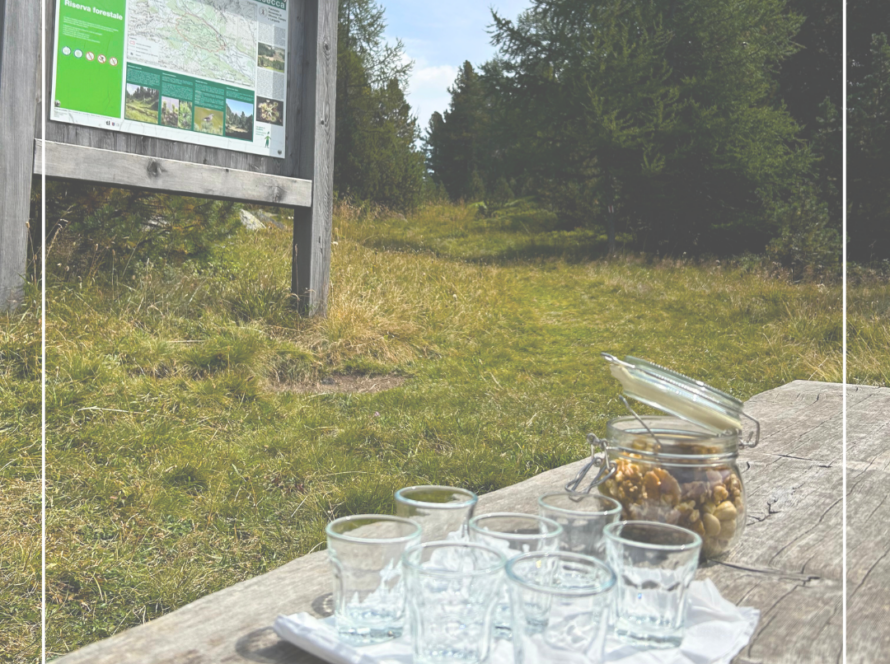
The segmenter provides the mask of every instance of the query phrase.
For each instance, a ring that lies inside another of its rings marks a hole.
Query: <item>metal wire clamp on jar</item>
[[[702,556],[710,559],[728,551],[740,540],[746,524],[746,499],[737,461],[740,448],[755,447],[759,439],[759,422],[742,412],[743,403],[707,385],[645,361],[630,357],[623,361],[604,353],[625,390],[625,395],[667,412],[670,416],[638,416],[625,397],[621,398],[631,415],[614,419],[608,423],[605,441],[590,433],[591,460],[566,487],[568,492],[589,493],[595,486],[602,493],[619,501],[623,507],[622,519],[656,521],[682,526],[700,535],[703,539]],[[743,442],[742,417],[752,420],[757,429]],[[590,470],[598,465],[598,472],[584,489],[579,489]]]

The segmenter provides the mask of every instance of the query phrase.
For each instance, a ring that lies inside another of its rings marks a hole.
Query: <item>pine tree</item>
[[[862,70],[850,87],[848,107],[848,194],[849,206],[848,229],[850,240],[849,254],[852,259],[866,261],[890,258],[890,45],[885,34],[873,36],[869,55],[861,61]]]
[[[607,225],[612,238],[619,222],[645,236],[685,251],[763,249],[773,230],[771,219],[772,205],[795,192],[812,167],[812,156],[796,142],[797,126],[775,97],[777,64],[796,51],[792,39],[802,20],[786,11],[784,0],[762,0],[740,3],[730,0],[688,0],[624,2],[601,0],[533,0],[531,8],[514,24],[495,15],[494,37],[504,74],[501,82],[511,106],[522,109],[524,121],[518,132],[545,195],[563,212]]]
[[[416,121],[405,98],[404,92],[413,63],[406,58],[400,40],[390,45],[384,38],[385,24],[383,8],[371,0],[340,0],[338,48],[337,107],[334,175],[335,187],[340,194],[398,209],[407,210],[417,206],[423,194],[425,172],[422,153],[417,147],[419,132]]]
[[[485,112],[485,94],[479,75],[467,60],[462,66],[454,83],[449,89],[451,101],[443,116],[436,113],[431,119],[426,139],[429,166],[433,172],[436,181],[443,183],[452,200],[465,199],[479,201],[484,195],[483,173],[487,173],[485,158],[487,154],[486,136],[488,129],[488,119]]]

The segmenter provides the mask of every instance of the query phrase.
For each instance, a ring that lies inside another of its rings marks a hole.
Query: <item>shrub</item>
[[[113,189],[66,183],[48,183],[46,193],[48,253],[58,241],[57,251],[66,253],[67,268],[79,274],[114,264],[123,267],[136,255],[140,258],[182,259],[207,256],[216,244],[239,229],[238,208],[234,203],[186,197],[155,194],[150,192]],[[32,224],[32,246],[40,247],[39,224]],[[35,196],[35,207],[39,205],[39,191]]]
[[[816,192],[809,187],[800,191],[793,200],[775,207],[774,220],[777,225],[777,236],[767,245],[767,253],[771,260],[791,269],[793,278],[797,280],[815,277],[836,276],[840,270],[842,247],[839,233],[831,225],[827,205],[818,201]]]

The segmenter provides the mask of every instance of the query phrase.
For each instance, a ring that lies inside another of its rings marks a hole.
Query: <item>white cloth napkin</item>
[[[683,642],[679,648],[656,650],[644,650],[611,638],[607,641],[605,662],[617,664],[728,664],[749,642],[759,620],[760,612],[754,608],[738,607],[723,598],[711,580],[693,581],[688,592],[686,628]],[[413,664],[411,644],[407,636],[392,641],[369,646],[357,647],[346,644],[338,639],[333,617],[321,620],[304,613],[287,616],[279,616],[273,627],[281,638],[331,664]],[[513,664],[512,643],[497,640],[488,664]]]

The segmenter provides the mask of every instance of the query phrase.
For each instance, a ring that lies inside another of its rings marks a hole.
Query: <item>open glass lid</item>
[[[742,417],[746,418],[757,424],[756,436],[749,446],[756,445],[759,438],[759,424],[743,412],[744,404],[736,398],[706,384],[647,361],[629,356],[621,360],[607,353],[601,354],[610,364],[611,373],[622,385],[626,396],[685,420],[696,424],[716,434],[727,432],[741,432],[743,428]]]

